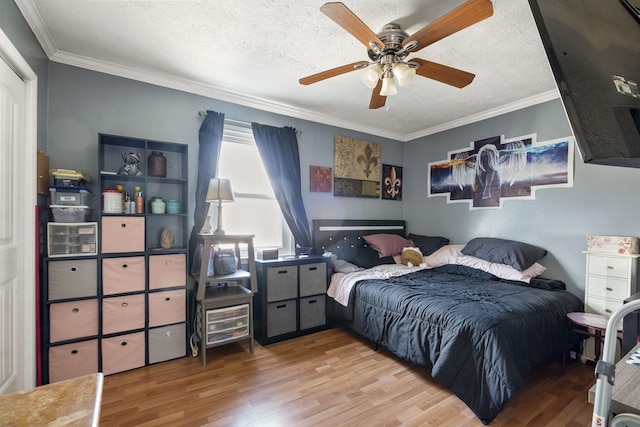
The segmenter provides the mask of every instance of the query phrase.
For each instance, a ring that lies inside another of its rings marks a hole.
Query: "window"
[[[237,122],[226,119],[224,130],[217,176],[230,179],[235,196],[235,202],[223,204],[222,210],[223,228],[227,234],[255,234],[254,247],[259,248],[279,248],[281,254],[288,254],[293,253],[293,239],[276,200],[257,148],[250,125]],[[217,205],[213,202],[210,207],[210,214],[214,220],[217,214]]]

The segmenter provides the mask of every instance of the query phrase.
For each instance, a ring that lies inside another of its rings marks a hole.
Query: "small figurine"
[[[139,176],[143,175],[143,173],[139,166],[140,158],[140,153],[126,152],[122,152],[122,158],[125,164],[118,170],[118,175],[132,175]]]
[[[174,234],[171,230],[167,229],[163,229],[162,234],[161,232],[160,244],[163,249],[169,249],[173,246],[174,242]]]

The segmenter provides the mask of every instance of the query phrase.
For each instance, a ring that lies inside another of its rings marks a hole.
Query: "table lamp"
[[[231,184],[229,179],[221,178],[214,178],[209,181],[208,190],[206,196],[205,201],[210,203],[213,202],[218,202],[217,229],[212,233],[218,235],[224,235],[225,233],[222,227],[222,203],[235,201],[232,189]]]

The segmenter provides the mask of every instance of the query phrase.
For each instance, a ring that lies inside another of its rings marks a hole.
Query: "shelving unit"
[[[255,305],[256,336],[259,342],[264,345],[327,329],[328,325],[326,313],[326,294],[330,272],[330,258],[321,256],[308,256],[291,258],[283,257],[271,260],[260,260],[256,261],[259,295],[258,300]]]
[[[594,313],[609,317],[617,309],[624,304],[624,300],[638,291],[638,262],[640,255],[623,255],[585,251],[586,259],[585,310],[586,313]],[[589,360],[595,360],[594,349],[594,338],[589,338],[586,342],[582,357]]]
[[[52,382],[100,371],[106,375],[185,356],[188,348],[186,321],[188,247],[188,146],[181,144],[111,135],[99,134],[98,154],[100,192],[120,184],[132,195],[135,186],[140,186],[145,196],[144,214],[103,213],[98,196],[93,202],[94,212],[98,212],[97,231],[87,234],[94,239],[95,251],[84,251],[66,256],[57,252],[45,260],[43,292],[43,382]],[[149,203],[153,196],[180,201],[181,212],[173,214],[152,214]],[[146,176],[148,156],[153,152],[162,152],[167,160],[166,177]],[[124,152],[139,153],[142,175],[118,175]],[[173,246],[161,248],[161,234],[167,228],[174,235]]]
[[[197,324],[196,330],[199,336],[202,359],[202,365],[206,367],[206,349],[238,341],[249,340],[250,352],[254,351],[253,334],[253,295],[257,290],[257,286],[253,242],[253,235],[223,235],[201,234],[200,237],[203,247],[200,270],[196,278]],[[237,260],[237,270],[231,274],[216,274],[208,275],[209,262],[212,252],[212,248],[221,245],[233,245]],[[241,251],[246,248],[247,254],[247,262],[246,269],[242,269],[241,256]]]

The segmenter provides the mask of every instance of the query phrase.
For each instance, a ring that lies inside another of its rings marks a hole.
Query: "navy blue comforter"
[[[485,425],[494,419],[508,400],[523,384],[526,377],[536,366],[552,357],[561,355],[567,341],[569,323],[565,313],[584,310],[582,301],[571,293],[558,289],[554,281],[534,281],[531,286],[502,280],[481,271],[461,266],[445,266],[384,280],[367,280],[357,283],[351,294],[352,318],[351,327],[361,335],[385,347],[402,358],[430,369],[432,377],[456,394]]]

